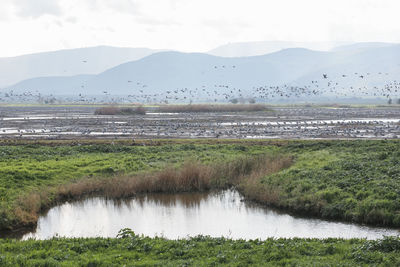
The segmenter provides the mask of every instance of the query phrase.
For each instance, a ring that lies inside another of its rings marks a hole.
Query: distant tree
[[[399,104],[400,106],[400,98],[398,99],[397,100],[397,104]]]
[[[256,102],[257,101],[253,98],[250,98],[249,101],[250,104],[255,104]]]
[[[392,104],[392,99],[390,97],[387,103],[390,105]]]
[[[234,104],[237,104],[239,102],[237,98],[233,98],[235,99],[231,99],[230,102]]]

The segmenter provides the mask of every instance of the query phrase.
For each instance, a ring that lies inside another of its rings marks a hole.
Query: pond
[[[243,201],[243,197],[235,190],[226,190],[221,192],[166,194],[150,194],[125,200],[108,200],[104,198],[96,197],[80,201],[66,203],[51,209],[39,219],[37,229],[33,232],[24,235],[23,239],[33,238],[40,239],[46,239],[54,236],[77,237],[115,237],[121,228],[131,228],[137,234],[142,234],[146,236],[163,236],[170,239],[184,238],[189,236],[204,235],[215,237],[227,237],[235,239],[260,239],[286,237],[325,238],[330,237],[378,239],[385,235],[400,235],[398,230],[321,220],[320,219],[295,217],[248,201]]]

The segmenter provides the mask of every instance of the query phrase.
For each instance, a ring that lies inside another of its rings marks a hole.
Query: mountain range
[[[257,42],[242,42],[230,43],[222,45],[207,52],[209,54],[217,56],[226,57],[241,57],[263,55],[279,51],[284,49],[293,48],[304,48],[312,50],[321,51],[329,51],[332,49],[346,45],[350,45],[350,42],[300,42],[278,41],[259,41]]]
[[[107,66],[126,59],[121,51],[120,56],[108,62],[103,54],[100,59],[96,59],[95,53],[91,54],[75,51],[82,68],[71,68],[76,75],[41,75],[49,77],[37,77],[21,81],[2,90],[18,93],[26,92],[59,95],[77,94],[94,95],[110,94],[117,95],[163,94],[179,90],[188,96],[197,99],[211,98],[210,91],[220,96],[239,91],[242,96],[254,96],[255,88],[267,88],[273,86],[289,86],[306,87],[316,91],[324,91],[324,96],[333,96],[338,93],[342,96],[384,96],[385,85],[391,83],[397,85],[397,80],[400,76],[400,45],[384,43],[360,43],[336,47],[327,51],[318,51],[302,48],[289,48],[263,55],[238,57],[224,57],[201,53],[185,53],[170,51],[155,51],[143,49],[123,50],[137,59],[108,68]],[[102,51],[113,51],[113,48],[103,47],[97,47]],[[399,96],[398,92],[393,89],[390,94]],[[94,74],[97,70],[101,70],[98,74]],[[99,61],[99,67],[94,63]]]
[[[52,76],[70,76],[84,74],[97,74],[111,68],[123,63],[139,59],[152,54],[164,50],[156,50],[145,48],[126,48],[103,46],[82,48],[63,50],[25,55],[13,57],[6,57],[0,58],[0,89],[24,80],[37,77]]]

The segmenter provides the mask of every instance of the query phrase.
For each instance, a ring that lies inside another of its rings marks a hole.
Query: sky
[[[160,49],[171,49],[188,52],[204,52],[224,44],[232,42],[265,41],[279,40],[304,42],[309,41],[369,42],[373,41],[388,42],[400,42],[400,1],[395,0],[186,0],[0,0],[0,57],[7,57],[46,51],[103,45],[126,47],[144,47]]]

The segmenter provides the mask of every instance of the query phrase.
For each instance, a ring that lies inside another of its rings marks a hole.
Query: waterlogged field
[[[167,140],[134,142],[88,141],[47,141],[35,142],[20,141],[0,146],[0,228],[4,230],[35,226],[40,212],[65,201],[95,195],[117,198],[152,192],[188,192],[235,187],[246,199],[288,210],[294,213],[323,218],[400,228],[400,142],[396,140],[318,141],[206,140]],[[170,240],[129,235],[122,239],[65,239],[61,238],[44,241],[26,241],[0,240],[0,264],[16,265],[41,264],[56,265],[60,263],[71,264],[78,262],[97,265],[124,264],[122,263],[177,265],[225,264],[229,265],[266,264],[356,265],[373,263],[394,266],[399,265],[400,241],[396,237],[373,241],[358,239],[345,240],[337,239],[285,239],[258,241],[231,240],[220,238],[200,237],[182,240]]]
[[[278,139],[341,139],[345,138],[360,139],[395,139],[400,138],[400,108],[396,106],[375,107],[371,106],[334,106],[328,107],[308,106],[279,106],[269,107],[262,105],[172,105],[140,108],[124,106],[120,107],[107,106],[97,107],[92,105],[70,106],[49,105],[45,106],[0,106],[0,137],[6,139],[99,139],[103,138],[124,139],[204,138],[263,139],[273,138]]]

